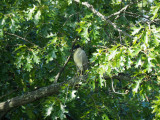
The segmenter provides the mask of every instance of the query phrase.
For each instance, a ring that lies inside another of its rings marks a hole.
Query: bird
[[[88,60],[87,56],[85,52],[80,46],[81,45],[75,45],[73,48],[74,53],[73,54],[73,58],[75,63],[77,67],[78,72],[80,72],[80,75],[83,75],[86,70],[87,70],[88,66]]]

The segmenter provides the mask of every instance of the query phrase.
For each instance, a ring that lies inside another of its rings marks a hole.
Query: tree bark
[[[0,103],[0,114],[4,113],[4,112],[8,111],[13,108],[16,107],[29,103],[30,103],[44,97],[51,95],[58,94],[59,91],[64,84],[70,84],[70,86],[72,86],[77,83],[81,80],[87,79],[86,78],[86,76],[82,76],[78,77],[75,77],[73,78],[69,81],[61,83],[52,84],[46,87],[43,87],[37,90],[30,92],[27,93],[23,95],[12,98],[6,101]]]

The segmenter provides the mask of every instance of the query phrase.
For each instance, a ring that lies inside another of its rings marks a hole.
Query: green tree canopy
[[[160,96],[159,94],[160,80],[160,5],[159,0],[79,0],[1,0],[0,5],[0,71],[0,119],[7,119],[11,120],[24,119],[35,119],[88,120],[145,120],[160,119]],[[75,64],[73,60],[73,45],[80,44],[87,54],[89,61],[89,68],[84,75],[78,75]]]

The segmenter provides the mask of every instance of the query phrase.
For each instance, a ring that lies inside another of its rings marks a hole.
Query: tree
[[[120,120],[135,119],[159,119],[159,104],[160,98],[159,94],[160,66],[160,44],[160,25],[159,12],[160,4],[158,0],[126,0],[90,0],[86,1],[72,0],[39,0],[33,1],[15,0],[1,1],[0,16],[0,68],[1,72],[0,77],[1,85],[0,94],[0,113],[1,119],[48,119],[99,120],[122,119]],[[83,47],[87,54],[89,59],[89,68],[84,76],[78,76],[76,72],[76,68],[72,58],[73,48],[74,44],[79,44]]]

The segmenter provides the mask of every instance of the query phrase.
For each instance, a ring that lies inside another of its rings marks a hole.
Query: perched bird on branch
[[[87,71],[88,65],[88,61],[85,51],[82,49],[81,49],[80,45],[76,45],[75,47],[74,45],[73,52],[74,50],[73,58],[75,63],[77,67],[77,69],[81,76],[82,75],[83,75],[85,71],[86,69]]]

